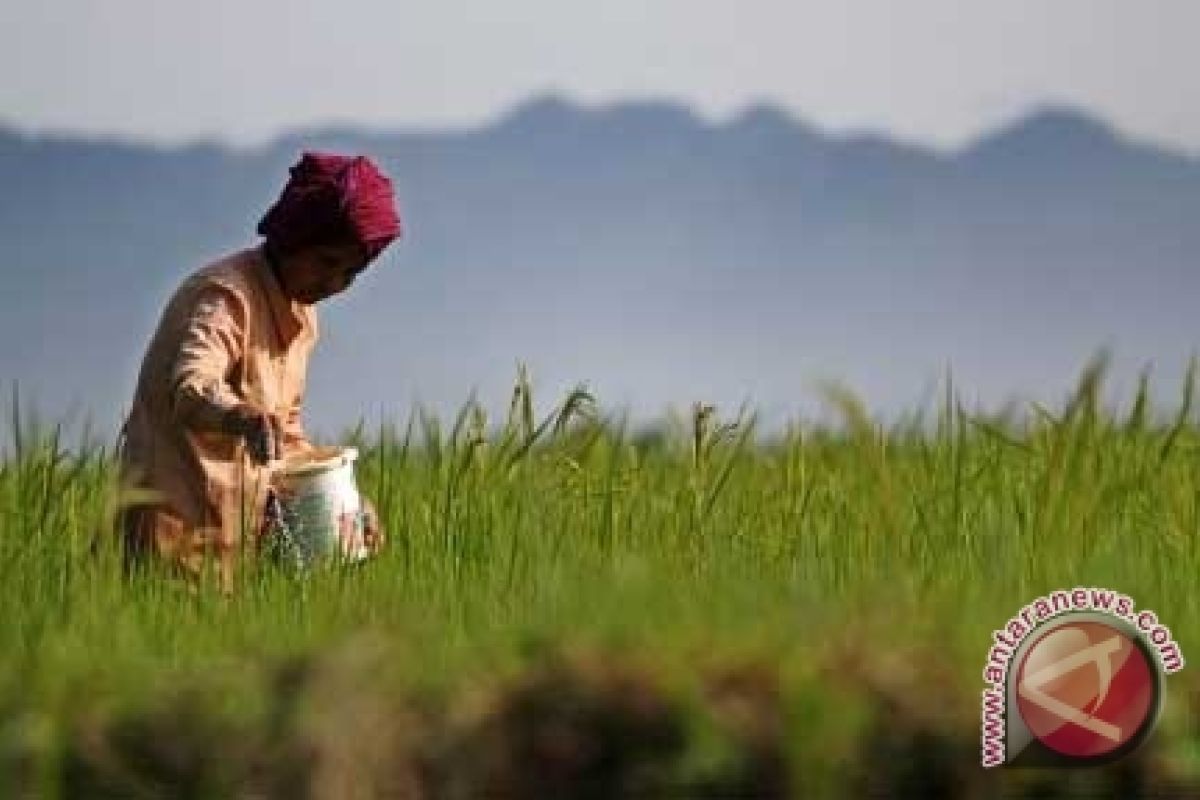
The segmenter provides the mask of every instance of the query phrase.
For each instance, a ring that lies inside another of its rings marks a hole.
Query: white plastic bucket
[[[357,449],[352,448],[316,448],[311,452],[287,459],[272,472],[272,487],[281,502],[286,532],[293,540],[306,564],[335,555],[350,561],[360,561],[370,556],[365,541],[360,497],[355,484],[353,465],[358,455]]]

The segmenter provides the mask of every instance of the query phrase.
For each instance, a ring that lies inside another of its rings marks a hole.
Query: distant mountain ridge
[[[654,415],[669,401],[753,399],[769,413],[787,414],[805,406],[813,377],[842,377],[883,408],[910,405],[949,364],[970,396],[993,403],[1012,393],[1058,396],[1094,349],[1112,344],[1126,373],[1152,359],[1169,378],[1195,346],[1200,161],[1126,139],[1095,118],[1073,109],[1046,108],[950,154],[903,144],[875,135],[830,136],[770,105],[754,106],[728,122],[709,124],[681,105],[648,101],[587,109],[553,96],[527,102],[490,125],[471,131],[394,133],[331,129],[286,136],[262,148],[230,149],[210,144],[174,148],[0,132],[0,261],[9,286],[0,298],[0,379],[18,381],[52,417],[76,404],[105,428],[119,418],[159,308],[182,275],[232,249],[254,243],[253,229],[303,147],[365,152],[379,159],[396,181],[407,233],[346,297],[320,307],[325,336],[310,377],[310,413],[319,429],[403,413],[416,398],[443,407],[459,403],[474,386],[485,399],[502,401],[517,359],[528,361],[546,393],[587,380],[603,399]]]

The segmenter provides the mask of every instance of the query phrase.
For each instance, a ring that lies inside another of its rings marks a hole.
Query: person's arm
[[[256,461],[264,461],[270,456],[278,457],[279,421],[240,399],[227,383],[227,376],[234,365],[242,358],[246,311],[240,299],[230,291],[217,287],[212,287],[200,293],[185,326],[171,371],[171,407],[174,420],[192,430],[242,436],[251,444]]]
[[[297,383],[289,390],[293,392],[290,402],[281,418],[282,449],[285,455],[302,454],[315,448],[306,433],[303,422],[303,410],[306,379],[306,375],[300,375]],[[310,307],[305,312],[304,318],[307,331],[305,338],[309,343],[303,347],[312,347],[320,334],[315,310]],[[308,359],[306,350],[303,361],[307,370]]]
[[[376,554],[381,551],[386,541],[386,534],[382,526],[382,522],[374,505],[367,496],[360,494],[360,509],[363,515],[363,522],[364,544],[371,553]]]
[[[226,382],[228,373],[242,356],[246,314],[241,302],[233,293],[218,287],[213,287],[200,293],[186,323],[171,370],[171,399],[173,416],[176,422],[192,430],[207,432],[227,432],[233,409],[241,402]]]
[[[281,421],[282,449],[285,456],[311,451],[315,447],[308,438],[303,426],[302,417],[302,407],[303,399],[298,395],[288,409]]]

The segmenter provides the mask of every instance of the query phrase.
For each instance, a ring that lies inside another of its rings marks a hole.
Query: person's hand
[[[371,501],[364,496],[360,498],[363,523],[363,530],[364,544],[372,555],[378,554],[384,545],[385,537],[378,515]]]
[[[244,439],[252,460],[261,465],[282,457],[282,420],[277,416],[264,411],[248,403],[241,403],[228,412],[225,424],[226,432]]]

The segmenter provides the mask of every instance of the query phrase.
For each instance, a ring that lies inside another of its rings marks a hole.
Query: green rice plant
[[[964,409],[950,382],[929,425],[920,413],[887,427],[850,390],[829,386],[824,397],[840,412],[841,424],[824,426],[796,419],[780,431],[763,433],[748,407],[727,416],[703,402],[651,432],[631,430],[626,417],[604,413],[583,385],[549,407],[538,408],[528,369],[520,367],[507,416],[494,426],[473,397],[448,422],[418,407],[400,427],[384,420],[369,438],[363,424],[346,436],[360,445],[359,488],[377,503],[390,544],[376,560],[353,569],[318,570],[302,582],[266,565],[247,564],[234,596],[188,588],[159,574],[125,575],[112,526],[120,497],[110,448],[64,445],[61,427],[36,425],[13,399],[12,448],[0,462],[0,771],[10,720],[47,775],[60,775],[60,755],[84,714],[119,715],[162,693],[216,679],[232,713],[270,727],[263,684],[287,664],[339,651],[366,636],[383,642],[387,692],[425,692],[450,706],[483,687],[513,681],[560,647],[641,656],[679,697],[707,697],[694,683],[705,669],[753,662],[780,676],[777,692],[750,681],[751,697],[776,697],[786,758],[820,792],[847,789],[836,764],[859,757],[879,699],[933,682],[942,700],[912,736],[953,737],[970,726],[991,631],[1036,594],[1074,585],[1112,586],[1156,611],[1186,652],[1200,645],[1200,600],[1192,585],[1200,563],[1200,437],[1193,406],[1194,367],[1174,408],[1158,406],[1145,378],[1127,409],[1106,408],[1101,400],[1107,361],[1091,362],[1062,407],[983,413]],[[1187,670],[1171,680],[1162,747],[1181,765],[1196,747]],[[687,724],[698,749],[681,755],[681,769],[700,775],[733,758],[699,716]],[[718,693],[719,718],[737,720],[742,699]]]

